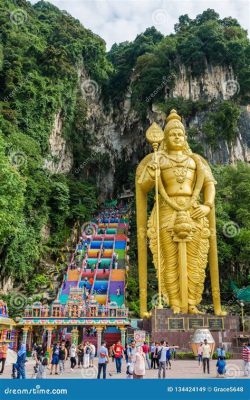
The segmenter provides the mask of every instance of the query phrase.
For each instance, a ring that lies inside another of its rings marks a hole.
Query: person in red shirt
[[[148,366],[148,369],[151,369],[149,357],[149,347],[147,343],[145,341],[142,347],[143,353],[145,354],[145,358]]]
[[[118,341],[117,344],[114,345],[114,354],[115,358],[116,366],[117,373],[121,373],[122,361],[122,359],[124,355],[124,350],[122,345],[120,341]]]
[[[250,341],[248,344],[244,344],[244,346],[242,352],[242,357],[244,365],[243,367],[244,369],[244,376],[249,376],[250,372]]]

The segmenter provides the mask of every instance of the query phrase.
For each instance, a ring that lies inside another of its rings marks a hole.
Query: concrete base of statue
[[[193,336],[197,329],[204,330],[209,330],[214,341],[215,349],[218,345],[223,344],[226,351],[230,351],[235,345],[234,341],[237,336],[240,335],[240,320],[239,316],[228,315],[218,317],[212,314],[201,314],[197,315],[189,314],[173,314],[172,310],[167,308],[159,309],[153,309],[150,317],[143,319],[142,328],[150,333],[152,341],[161,341],[162,339],[167,340],[170,345],[175,345],[184,351],[192,351]]]

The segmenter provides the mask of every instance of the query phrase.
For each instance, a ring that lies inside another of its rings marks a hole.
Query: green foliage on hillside
[[[71,175],[51,174],[44,166],[44,158],[50,159],[48,139],[52,130],[56,114],[60,114],[63,124],[63,134],[67,141],[74,143],[73,153],[75,166],[80,165],[86,160],[86,134],[75,137],[74,134],[86,130],[84,114],[79,117],[79,94],[77,90],[78,70],[83,68],[100,85],[106,80],[112,68],[106,57],[104,40],[83,27],[80,23],[68,14],[60,11],[48,2],[39,2],[34,7],[24,1],[3,0],[0,7],[0,100],[1,114],[0,118],[1,186],[0,258],[2,267],[2,274],[24,282],[36,271],[41,257],[49,257],[51,253],[55,260],[58,256],[62,245],[68,238],[70,232],[68,228],[77,220],[82,221],[88,220],[96,208],[97,198],[94,176],[90,181],[84,174],[74,176],[74,167]],[[15,13],[19,10],[23,19],[22,23],[15,23]],[[42,233],[45,227],[50,230],[50,237],[45,239]],[[78,127],[72,131],[72,126]],[[75,150],[81,148],[81,153]]]

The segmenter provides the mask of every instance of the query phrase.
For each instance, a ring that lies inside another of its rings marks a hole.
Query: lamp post
[[[240,303],[241,309],[241,316],[242,322],[243,334],[245,330],[245,326],[244,313],[244,304],[245,306],[244,302],[241,301]]]

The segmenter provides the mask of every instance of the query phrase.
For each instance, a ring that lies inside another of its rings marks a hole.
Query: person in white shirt
[[[206,340],[205,338],[204,343],[202,346],[202,354],[203,368],[203,372],[206,373],[206,368],[208,375],[210,372],[210,368],[209,364],[210,362],[211,350],[210,346],[207,342],[207,338]]]
[[[94,367],[93,362],[94,364],[94,359],[96,351],[95,345],[91,343],[90,346],[91,350],[90,355],[90,367]]]
[[[73,342],[70,349],[70,355],[71,367],[71,371],[73,371],[76,365],[76,351],[77,349],[75,344]]]
[[[84,346],[84,368],[89,368],[90,366],[90,362],[89,364],[90,358],[91,348],[89,344],[89,342],[87,342]]]

